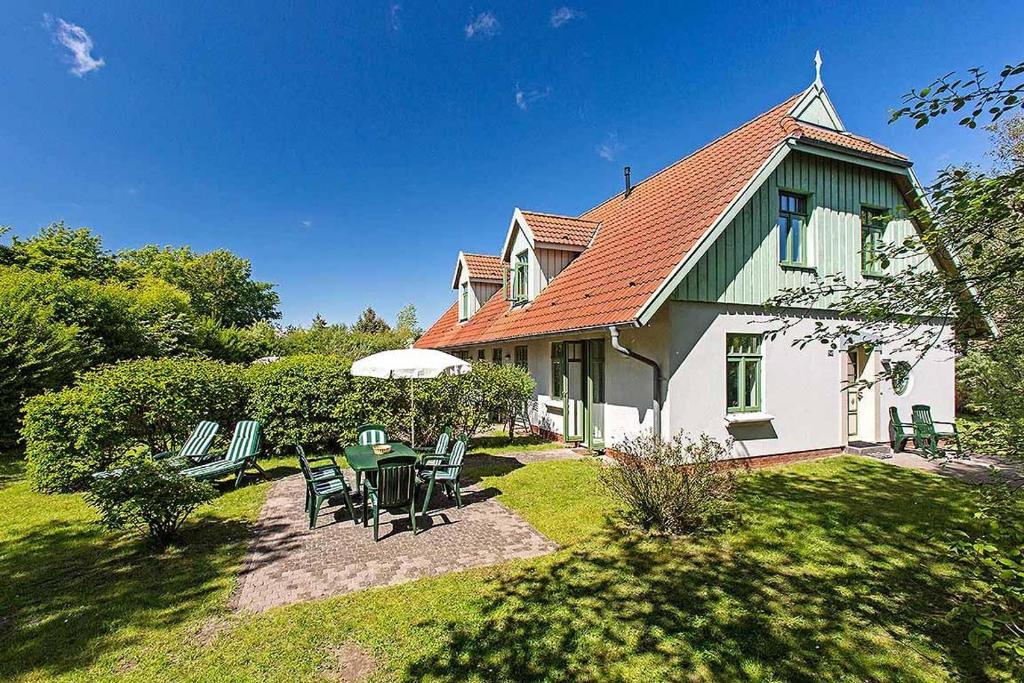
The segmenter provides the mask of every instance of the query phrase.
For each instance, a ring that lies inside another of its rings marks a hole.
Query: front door
[[[583,441],[585,432],[586,393],[584,357],[585,349],[584,342],[572,341],[564,343],[565,354],[564,389],[564,441]]]
[[[847,351],[846,391],[847,399],[847,442],[859,441],[859,411],[860,397],[855,385],[861,374],[861,360],[858,348],[852,348]]]
[[[588,448],[595,450],[603,449],[605,445],[605,427],[604,423],[605,393],[605,370],[604,339],[594,339],[587,341],[588,388],[588,406],[586,412],[588,417],[586,431]]]

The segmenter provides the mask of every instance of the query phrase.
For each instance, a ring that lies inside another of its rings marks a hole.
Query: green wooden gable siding
[[[790,153],[714,243],[673,293],[673,299],[758,305],[785,289],[813,283],[814,276],[844,272],[854,281],[862,280],[860,211],[862,206],[879,207],[901,216],[905,203],[891,175],[884,172],[814,155]],[[807,269],[779,265],[778,199],[780,190],[808,195]],[[886,242],[902,241],[915,230],[908,219],[890,221],[883,236]],[[903,260],[889,264],[888,271],[915,265]],[[932,267],[928,262],[916,267]]]

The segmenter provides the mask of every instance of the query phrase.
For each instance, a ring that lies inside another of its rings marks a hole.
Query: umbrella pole
[[[411,377],[409,380],[411,408],[411,445],[414,450],[416,446],[415,441],[415,405],[414,382]]]

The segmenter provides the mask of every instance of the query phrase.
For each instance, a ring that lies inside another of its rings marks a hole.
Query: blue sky
[[[948,71],[978,65],[994,68],[1019,59],[1024,3],[860,3],[758,3],[730,6],[711,3],[479,2],[335,2],[297,9],[292,3],[126,2],[8,2],[0,22],[0,222],[25,235],[54,220],[93,227],[113,249],[152,243],[228,248],[251,259],[257,277],[277,283],[286,322],[303,323],[319,312],[332,321],[352,321],[367,304],[391,319],[403,304],[413,302],[427,325],[454,299],[449,280],[458,250],[493,253],[499,249],[514,206],[576,215],[619,190],[625,163],[637,181],[807,86],[813,79],[813,50],[822,49],[824,82],[847,126],[911,156],[925,182],[946,163],[984,159],[986,136],[943,123],[915,132],[910,124],[887,125],[887,112],[907,89]]]

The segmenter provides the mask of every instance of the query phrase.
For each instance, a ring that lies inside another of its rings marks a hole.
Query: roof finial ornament
[[[816,78],[813,84],[819,88],[823,88],[823,83],[821,77],[821,71],[822,59],[820,54],[820,50],[816,50],[814,59],[816,74]]]

